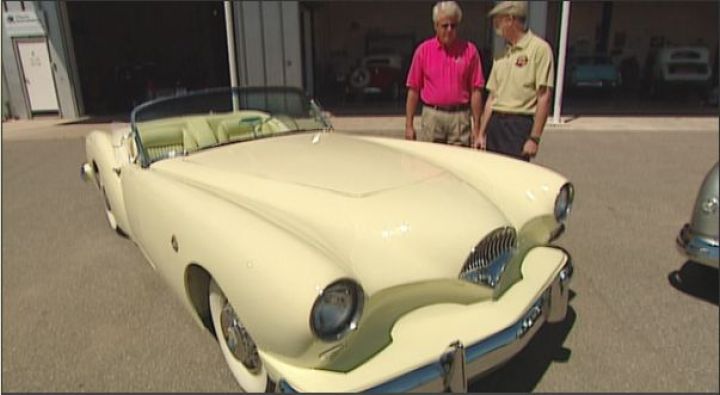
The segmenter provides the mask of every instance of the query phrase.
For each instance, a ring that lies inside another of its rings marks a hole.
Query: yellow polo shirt
[[[493,111],[524,114],[534,114],[537,106],[537,90],[542,86],[552,88],[554,84],[554,71],[553,54],[549,44],[528,30],[521,40],[514,46],[508,45],[504,53],[494,59],[492,70],[486,87],[496,99],[492,107]]]

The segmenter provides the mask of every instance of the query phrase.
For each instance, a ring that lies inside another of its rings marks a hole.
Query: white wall
[[[25,89],[14,48],[13,37],[41,37],[47,40],[54,81],[58,99],[60,116],[64,118],[75,118],[80,115],[76,93],[78,89],[78,82],[70,78],[71,70],[66,41],[62,28],[66,23],[61,21],[59,3],[48,1],[37,2],[25,1],[23,9],[19,1],[9,1],[4,4],[7,8],[7,12],[2,8],[2,67],[5,79],[4,83],[8,98],[3,98],[3,101],[9,101],[14,115],[20,118],[31,118],[31,111],[25,95]]]

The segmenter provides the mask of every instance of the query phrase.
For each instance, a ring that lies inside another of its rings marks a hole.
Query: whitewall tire
[[[209,288],[209,302],[213,325],[221,351],[233,375],[245,392],[267,392],[270,388],[270,382],[263,363],[258,354],[254,342],[236,315],[224,294],[215,281],[211,280]]]

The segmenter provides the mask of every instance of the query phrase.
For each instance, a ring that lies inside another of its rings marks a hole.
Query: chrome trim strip
[[[709,237],[704,237],[694,233],[691,229],[690,224],[686,224],[681,231],[680,235],[685,243],[690,244],[696,244],[700,246],[714,247],[718,247],[720,244],[720,240]]]
[[[693,233],[690,224],[685,224],[676,238],[676,244],[680,251],[682,253],[690,259],[709,266],[716,267],[720,266],[720,250],[719,241],[711,238],[701,236]]]
[[[383,384],[370,388],[365,392],[378,393],[386,393],[407,392],[410,390],[425,386],[437,380],[441,382],[445,372],[443,368],[442,363],[438,361],[415,370]]]
[[[572,209],[573,201],[574,201],[575,189],[573,184],[567,181],[560,189],[555,199],[554,208],[553,212],[555,217],[558,222],[562,223],[566,221]],[[566,203],[565,207],[558,207],[559,202],[560,204],[559,198],[565,193]],[[558,209],[562,208],[562,210]]]

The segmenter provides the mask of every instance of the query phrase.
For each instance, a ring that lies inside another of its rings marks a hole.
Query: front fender
[[[334,344],[318,342],[311,332],[309,324],[310,311],[316,299],[324,287],[338,279],[352,277],[322,251],[310,245],[297,235],[237,204],[162,174],[151,166],[145,169],[133,168],[124,173],[125,199],[129,207],[131,227],[136,230],[135,240],[150,262],[191,310],[195,309],[188,295],[185,282],[187,265],[198,264],[218,283],[260,349],[281,356],[301,365],[312,366],[321,352]]]

